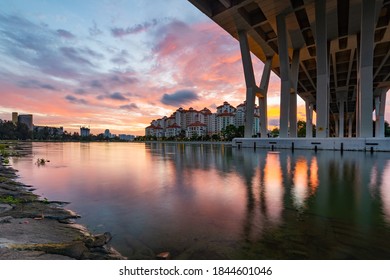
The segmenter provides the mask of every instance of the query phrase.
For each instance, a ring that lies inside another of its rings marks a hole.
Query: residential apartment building
[[[197,137],[201,136],[202,137],[207,135],[207,125],[199,121],[195,121],[197,122],[190,124],[187,128],[186,133],[186,137],[188,138]]]
[[[187,110],[180,107],[169,117],[164,116],[163,118],[157,120],[153,120],[149,126],[145,128],[145,135],[159,138],[164,137],[175,137],[185,133],[186,137],[190,138],[194,136],[202,136],[218,134],[229,125],[233,125],[237,127],[245,125],[245,113],[246,109],[245,102],[238,105],[237,108],[225,101],[222,105],[218,106],[215,113],[212,113],[207,107],[199,111],[191,107]],[[253,135],[258,135],[260,130],[259,119],[259,108],[256,106],[254,113]]]

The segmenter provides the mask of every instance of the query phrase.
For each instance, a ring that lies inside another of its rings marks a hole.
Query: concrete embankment
[[[82,226],[73,222],[79,216],[75,213],[65,208],[67,203],[55,201],[42,200],[39,196],[33,193],[33,188],[16,181],[16,170],[6,164],[7,162],[6,158],[0,155],[0,260],[34,260],[38,259],[42,260],[89,259],[126,259],[108,244],[111,239],[111,234],[107,232],[102,234],[94,235],[89,232]]]

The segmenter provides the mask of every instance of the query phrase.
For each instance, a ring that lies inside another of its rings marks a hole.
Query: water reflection
[[[114,243],[122,253],[131,258],[153,258],[153,251],[170,250],[176,258],[239,259],[243,258],[260,259],[305,259],[390,258],[389,230],[390,224],[390,163],[388,154],[343,153],[342,157],[338,152],[287,151],[273,152],[265,150],[237,149],[221,145],[168,144],[160,143],[137,144],[61,143],[33,143],[31,159],[14,160],[15,168],[20,169],[23,180],[39,188],[39,192],[52,199],[72,201],[71,207],[82,215],[82,222],[93,228],[110,231],[115,235]],[[32,163],[37,156],[51,159],[51,164],[38,170]]]
[[[264,187],[264,191],[263,195],[265,196],[264,202],[265,202],[263,209],[266,209],[267,215],[274,224],[280,223],[281,214],[283,209],[283,195],[284,191],[283,184],[283,178],[279,155],[278,153],[267,153],[265,164],[263,169],[264,171],[264,182],[260,183]]]

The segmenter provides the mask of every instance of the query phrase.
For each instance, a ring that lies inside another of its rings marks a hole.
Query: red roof
[[[166,128],[181,128],[181,126],[180,126],[175,123],[171,125]]]
[[[207,126],[207,125],[198,121],[196,121],[196,122],[189,125],[190,126]]]

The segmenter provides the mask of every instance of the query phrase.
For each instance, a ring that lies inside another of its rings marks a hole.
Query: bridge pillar
[[[376,137],[380,138],[385,137],[384,124],[385,107],[386,103],[386,97],[387,89],[382,89],[380,95],[376,96],[375,99],[375,107],[376,117],[375,126],[376,124],[375,131],[375,137]]]
[[[352,138],[353,124],[353,114],[349,114],[348,119],[348,138]]]
[[[296,49],[295,51],[294,49],[291,67],[291,87],[293,88],[293,92],[291,92],[290,97],[289,119],[289,127],[290,137],[297,137],[297,93],[298,81],[299,67],[300,49]]]
[[[337,96],[336,96],[338,104],[339,113],[338,122],[338,137],[344,138],[345,124],[345,107],[347,96],[347,92],[341,91],[342,92],[337,92]]]
[[[312,138],[313,136],[312,130],[313,128],[313,123],[312,125],[313,117],[313,104],[307,101],[305,102],[306,108],[306,138]]]
[[[261,79],[260,88],[261,94],[258,98],[260,110],[260,132],[261,138],[267,138],[268,136],[268,127],[267,106],[267,95],[270,77],[272,65],[272,57],[268,57],[266,62],[264,66],[263,73]]]
[[[280,130],[279,134],[281,138],[287,138],[288,136],[289,115],[290,91],[291,87],[289,73],[289,60],[287,38],[287,32],[285,18],[285,14],[281,14],[276,17],[277,22],[278,44],[279,53],[280,69],[281,88],[280,114]]]
[[[373,121],[372,117],[373,109],[373,60],[374,48],[375,14],[376,1],[368,0],[363,0],[362,3],[361,26],[360,53],[359,59],[358,80],[359,85],[358,90],[358,123],[359,127],[358,132],[358,137],[373,137]]]
[[[246,85],[246,106],[245,119],[245,123],[244,138],[251,138],[253,134],[254,110],[255,99],[256,91],[256,87],[254,74],[247,35],[247,31],[239,31],[239,40],[242,60],[243,66]]]
[[[327,32],[326,4],[326,0],[316,0],[315,3],[316,31],[316,45],[317,67],[317,86],[316,91],[317,95],[316,102],[316,137],[320,138],[324,138],[328,136],[329,109],[328,102],[328,89],[329,85],[328,62]]]

